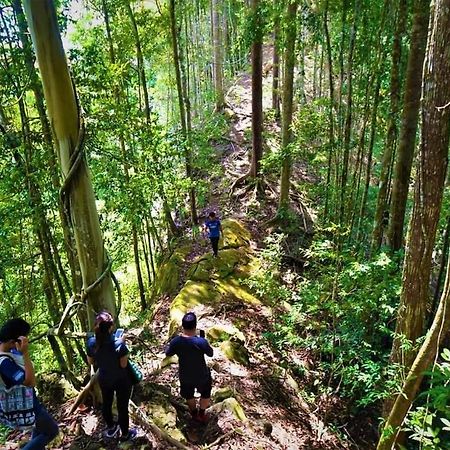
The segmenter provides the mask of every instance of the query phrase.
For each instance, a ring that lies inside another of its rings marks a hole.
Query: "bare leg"
[[[195,412],[197,407],[196,404],[196,399],[194,398],[190,399],[187,399],[186,401],[188,406],[191,413]]]
[[[204,410],[208,408],[210,405],[210,398],[200,398],[200,409]]]

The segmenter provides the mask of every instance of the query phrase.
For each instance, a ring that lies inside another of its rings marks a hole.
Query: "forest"
[[[450,0],[0,0],[0,325],[17,316],[31,323],[30,354],[36,373],[38,395],[59,425],[59,434],[45,449],[305,449],[450,450],[450,194],[447,170],[450,130]],[[138,433],[135,441],[118,443],[103,437],[102,399],[96,368],[90,366],[86,340],[93,336],[98,312],[111,312],[117,328],[123,328],[131,358],[142,370],[143,380],[135,386],[129,405],[130,420]],[[213,381],[207,424],[193,423],[179,390],[177,357],[165,355],[166,344],[179,332],[182,318],[193,310],[215,355],[207,361]],[[0,425],[0,449],[19,449],[29,438],[29,432]],[[222,225],[217,257],[212,252],[205,224],[213,211]]]

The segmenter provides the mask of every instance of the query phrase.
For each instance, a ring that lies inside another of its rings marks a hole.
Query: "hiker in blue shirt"
[[[34,388],[36,381],[34,368],[29,355],[29,347],[27,335],[31,332],[29,323],[22,319],[18,318],[7,320],[0,330],[0,389],[9,389],[13,387],[22,385]],[[25,446],[21,447],[24,450],[45,450],[47,444],[57,436],[59,431],[57,424],[44,407],[39,401],[33,388],[33,408],[36,420],[32,432],[31,439]]]
[[[136,438],[136,429],[129,429],[129,417],[128,406],[132,391],[132,384],[127,368],[129,351],[122,338],[116,338],[114,331],[114,321],[112,315],[106,311],[102,311],[96,317],[94,325],[95,336],[88,339],[87,346],[88,363],[96,366],[99,370],[98,378],[102,394],[102,414],[107,426],[103,434],[107,438],[116,438],[121,431],[120,443]],[[118,417],[118,424],[113,420],[112,407],[114,394],[116,392]]]
[[[179,359],[180,394],[186,401],[193,419],[204,423],[209,420],[204,411],[209,407],[212,385],[212,381],[210,371],[206,364],[204,355],[211,357],[213,356],[213,350],[206,339],[201,336],[197,336],[197,318],[193,312],[186,313],[182,320],[183,333],[173,338],[168,345],[165,352],[167,356],[177,355]],[[194,396],[195,388],[199,392],[201,396],[198,409]]]
[[[223,233],[220,220],[216,216],[215,212],[210,212],[207,221],[205,221],[204,226],[208,233],[208,236],[211,242],[212,247],[213,251],[214,257],[218,257],[218,246],[221,233],[223,237]]]

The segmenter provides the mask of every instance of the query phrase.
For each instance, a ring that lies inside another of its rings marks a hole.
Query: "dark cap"
[[[184,329],[191,330],[196,328],[197,323],[197,319],[195,313],[191,312],[185,314],[182,320],[182,326]]]
[[[21,336],[25,336],[29,333],[31,328],[29,323],[24,320],[20,318],[15,318],[7,321],[0,329],[0,342],[6,342],[11,340],[15,340]]]

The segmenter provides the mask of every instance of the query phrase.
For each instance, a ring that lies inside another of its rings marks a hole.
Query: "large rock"
[[[155,278],[153,295],[158,296],[164,294],[172,294],[177,290],[180,279],[180,268],[186,257],[191,252],[191,245],[187,246],[178,247],[160,266],[156,278]]]
[[[210,283],[200,282],[196,282],[188,280],[182,289],[172,302],[170,310],[169,336],[172,336],[180,325],[182,318],[186,312],[193,310],[197,305],[211,305],[218,301],[219,297],[218,293]]]

